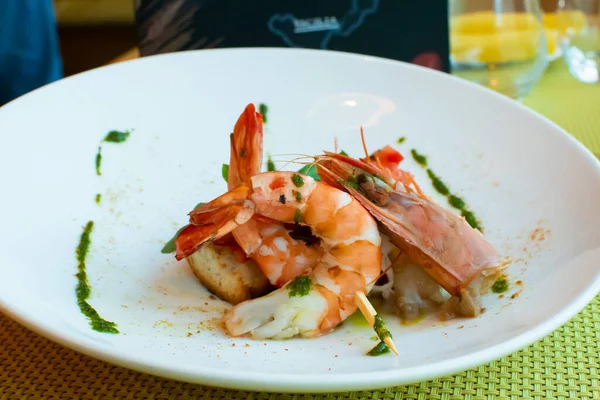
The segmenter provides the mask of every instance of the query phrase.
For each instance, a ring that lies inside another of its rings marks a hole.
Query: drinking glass
[[[543,74],[548,64],[548,46],[540,8],[538,0],[450,0],[450,34],[452,74],[480,84],[514,99],[521,100],[530,92]]]
[[[599,82],[600,58],[600,0],[559,0],[557,18],[561,40],[560,40],[566,62],[572,75],[579,80],[586,83],[594,83]]]

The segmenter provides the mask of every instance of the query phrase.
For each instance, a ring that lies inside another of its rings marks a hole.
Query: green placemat
[[[0,314],[0,399],[145,399],[168,400],[209,399],[295,399],[302,400],[325,399],[475,399],[479,400],[510,399],[600,399],[600,295],[572,320],[556,331],[536,343],[497,361],[451,376],[415,384],[388,388],[384,390],[320,395],[290,395],[223,390],[169,380],[135,372],[98,361],[58,345],[33,333]],[[525,103],[558,123],[596,153],[600,153],[600,85],[591,86],[575,82],[561,62],[555,62]]]

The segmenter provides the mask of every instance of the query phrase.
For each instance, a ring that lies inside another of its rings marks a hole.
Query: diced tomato
[[[376,151],[372,156],[376,160],[380,162],[382,166],[392,171],[397,169],[400,163],[405,158],[396,150],[388,145],[383,148]]]

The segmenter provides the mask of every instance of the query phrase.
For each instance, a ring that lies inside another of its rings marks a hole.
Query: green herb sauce
[[[228,182],[229,169],[229,165],[227,164],[222,164],[222,176],[225,181]]]
[[[461,198],[451,194],[451,195],[448,196],[448,201],[450,205],[457,209],[461,210],[465,209],[466,205],[464,201]]]
[[[76,252],[78,264],[78,271],[76,275],[78,282],[76,290],[77,303],[82,313],[89,319],[92,329],[104,333],[110,333],[114,334],[119,333],[116,327],[116,323],[102,319],[98,313],[87,301],[91,293],[91,289],[87,277],[85,260],[90,246],[91,240],[90,236],[94,225],[93,221],[89,221],[86,225],[80,239]]]
[[[389,348],[383,341],[381,341],[366,354],[369,356],[379,356],[385,354],[390,353],[391,350]]]
[[[461,212],[461,214],[465,219],[469,225],[473,228],[478,230],[483,231],[483,227],[480,224],[478,220],[472,212],[468,210],[464,209]]]
[[[447,186],[441,180],[437,175],[435,175],[431,169],[427,169],[427,173],[434,187],[438,193],[443,194],[441,195],[447,196],[451,193],[450,192]]]
[[[300,210],[298,208],[295,212],[294,217],[294,221],[296,224],[301,222],[302,218],[302,215]]]
[[[301,187],[304,185],[304,181],[302,177],[303,176],[297,175],[299,174],[294,174],[291,179],[293,183],[296,187]]]
[[[130,131],[119,131],[113,130],[108,133],[103,140],[104,142],[121,143],[127,140],[127,139],[130,135]]]
[[[99,145],[98,150],[95,159],[95,165],[96,173],[99,177],[101,174],[101,168],[102,156],[101,151],[102,149]]]
[[[260,103],[259,106],[259,113],[262,115],[263,121],[266,124],[268,120],[267,119],[268,107],[266,104]]]
[[[382,341],[388,337],[392,338],[391,334],[387,328],[382,318],[381,318],[378,313],[375,317],[374,327],[373,327],[377,335]]]
[[[401,138],[397,139],[397,144],[401,144],[405,142],[406,138],[404,137],[399,137]]]
[[[185,228],[185,226],[181,228],[173,235],[173,236],[164,246],[161,251],[161,253],[166,254],[175,253],[176,249],[175,241],[180,232]],[[196,209],[205,204],[207,204],[203,202],[200,202],[193,208]]]
[[[293,193],[297,202],[301,202],[302,198],[302,194],[298,191],[293,191]]]
[[[304,165],[298,172],[298,173],[309,176],[314,179],[314,180],[319,181],[321,180],[319,174],[318,176],[317,170],[315,165]]]
[[[95,199],[96,204],[100,204],[102,196],[101,194],[96,194]]]
[[[312,284],[310,277],[306,276],[300,276],[292,280],[287,287],[289,293],[289,297],[303,297],[309,294]]]
[[[503,293],[509,290],[509,285],[508,280],[503,275],[501,278],[500,276],[492,286],[491,290],[495,293]]]
[[[427,157],[423,155],[418,153],[414,148],[413,150],[412,148],[411,153],[415,161],[419,164],[424,167],[426,167],[428,163],[427,158]]]
[[[268,156],[267,163],[267,171],[276,171],[276,167],[270,156]]]

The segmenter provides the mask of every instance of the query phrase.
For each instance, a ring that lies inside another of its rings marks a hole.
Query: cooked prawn
[[[306,176],[291,172],[267,172],[251,176],[250,185],[244,184],[190,213],[190,225],[181,232],[176,240],[178,258],[184,257],[203,243],[223,235],[249,221],[255,214],[284,223],[293,223],[310,227],[314,235],[320,238],[321,256],[316,267],[308,273],[289,281],[285,285],[266,296],[240,303],[227,313],[224,320],[227,331],[234,337],[250,333],[252,337],[282,339],[296,336],[314,337],[328,332],[356,311],[357,306],[353,298],[358,291],[368,294],[382,270],[381,238],[375,220],[363,206],[349,194]],[[257,249],[258,253],[269,254],[271,248],[263,244]]]
[[[467,316],[478,316],[480,307],[479,295],[486,291],[484,283],[490,281],[479,277],[496,274],[502,266],[502,260],[496,251],[480,232],[474,229],[460,216],[442,207],[434,201],[419,193],[420,191],[405,183],[414,181],[408,173],[401,172],[394,174],[387,168],[383,168],[376,157],[358,160],[339,154],[326,152],[324,156],[317,157],[317,168],[319,175],[324,182],[347,191],[363,205],[380,223],[380,231],[389,237],[391,242],[415,262],[422,266],[427,273],[449,293],[458,299],[457,313]],[[397,180],[400,176],[404,182]]]
[[[317,264],[321,256],[321,247],[310,245],[301,240],[295,240],[281,222],[257,218],[252,219],[235,229],[232,233],[236,241],[245,252],[247,256],[255,261],[272,285],[280,287],[290,280],[313,269]],[[228,189],[232,190],[243,184],[249,184],[251,177],[261,172],[263,152],[263,125],[261,113],[257,113],[253,104],[248,104],[237,121],[230,137],[230,161],[228,177]],[[285,203],[288,199],[283,197],[277,200]]]

